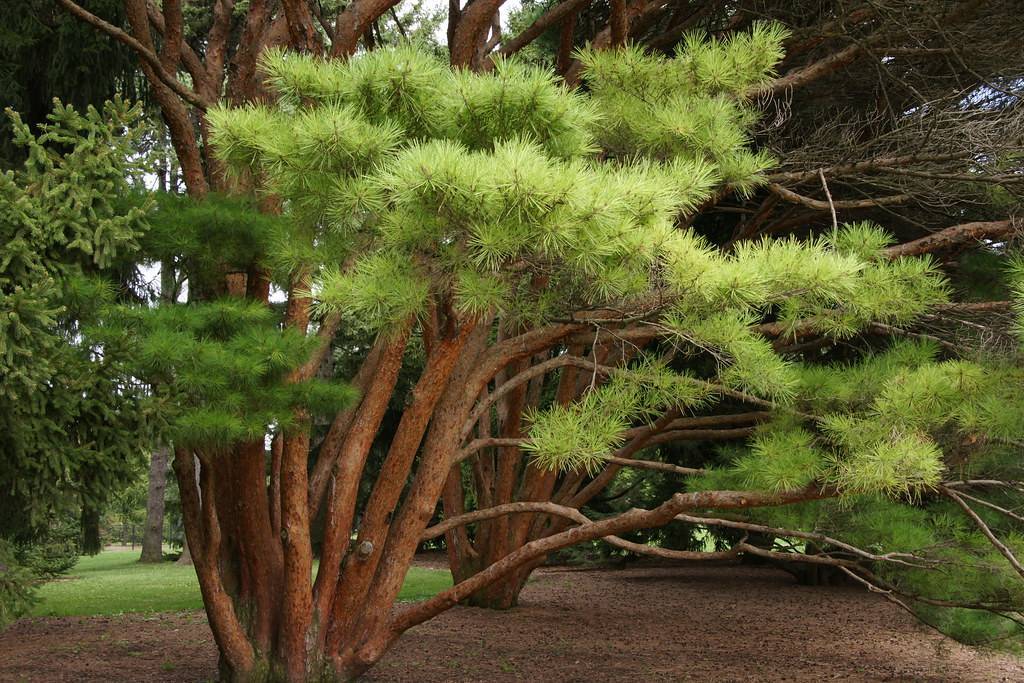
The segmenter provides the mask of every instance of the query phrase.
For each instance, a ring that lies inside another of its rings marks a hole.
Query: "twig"
[[[1007,560],[1016,571],[1024,578],[1024,567],[1014,554],[1012,550],[999,540],[984,521],[966,502],[958,493],[945,486],[940,486],[940,491],[953,500],[957,505],[961,507],[990,542]]]
[[[825,175],[823,170],[819,168],[818,172],[823,189],[827,198],[832,220],[833,231],[838,229],[836,208],[831,194],[826,181]]]

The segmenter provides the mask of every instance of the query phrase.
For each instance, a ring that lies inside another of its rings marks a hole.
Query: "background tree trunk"
[[[100,511],[96,508],[88,504],[83,504],[80,518],[82,535],[81,542],[81,549],[83,554],[88,555],[94,555],[99,554],[102,549],[99,524],[100,520]]]
[[[192,565],[193,561],[187,539],[183,539],[183,549],[181,554],[177,560],[176,560],[175,564],[180,565]]]
[[[164,498],[167,481],[167,472],[169,449],[165,444],[154,450],[151,458],[145,523],[140,561],[156,563],[161,562],[163,558],[162,550],[164,513],[165,502]]]
[[[183,538],[183,546],[182,553],[176,561],[176,565],[193,565],[193,560],[190,547],[187,538],[187,534]],[[199,471],[198,460],[194,460],[193,470],[197,472]],[[196,476],[196,487],[197,495],[199,495],[199,486],[198,473]]]

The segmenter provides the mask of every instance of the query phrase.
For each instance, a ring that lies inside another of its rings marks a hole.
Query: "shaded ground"
[[[639,568],[620,571],[544,571],[524,591],[521,608],[504,613],[459,607],[409,633],[368,677],[373,683],[531,681],[535,683],[575,682],[706,681],[1024,681],[1023,660],[966,648],[921,626],[891,603],[853,587],[799,587],[785,573],[761,569],[701,566],[678,568]],[[202,613],[144,616],[26,619],[0,635],[0,681],[203,681],[214,677],[217,659]]]

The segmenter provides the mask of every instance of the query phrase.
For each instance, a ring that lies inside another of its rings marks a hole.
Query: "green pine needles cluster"
[[[723,186],[744,191],[757,187],[772,159],[750,151],[748,131],[757,118],[745,94],[771,77],[784,32],[768,24],[725,42],[689,39],[675,58],[648,55],[637,49],[583,53],[585,91],[567,91],[544,69],[502,60],[487,74],[453,71],[435,58],[411,49],[379,50],[342,62],[270,51],[263,61],[268,83],[280,97],[275,105],[210,111],[216,149],[235,174],[267,177],[268,190],[283,198],[295,230],[317,251],[312,292],[320,313],[341,313],[349,323],[377,332],[399,329],[426,315],[432,301],[449,301],[463,317],[497,316],[510,330],[574,317],[579,311],[610,311],[609,316],[637,316],[685,355],[709,354],[717,360],[709,374],[658,368],[656,384],[676,391],[670,401],[655,402],[639,378],[652,376],[654,365],[630,370],[570,407],[536,412],[528,448],[545,467],[593,467],[619,444],[626,427],[669,406],[685,411],[705,407],[717,387],[786,406],[799,396],[800,370],[776,352],[756,327],[769,315],[785,328],[849,337],[870,322],[905,323],[947,296],[946,285],[929,259],[886,259],[887,236],[875,226],[853,224],[819,240],[765,240],[739,245],[727,254],[677,223]],[[869,479],[843,473],[854,461],[861,472],[873,459],[884,471],[871,488],[895,492],[935,480],[936,452],[910,433],[848,446],[830,469],[833,480],[860,491]],[[807,463],[807,446],[789,453],[794,466]],[[772,489],[796,480],[785,476],[764,482]],[[776,449],[766,442],[759,447],[765,463]]]
[[[240,442],[262,441],[268,430],[285,431],[295,428],[296,409],[305,409],[319,415],[335,412],[353,400],[353,391],[348,385],[314,379],[298,382],[287,381],[290,373],[308,358],[318,341],[291,328],[280,329],[278,313],[264,304],[224,298],[196,304],[163,306],[153,309],[125,309],[114,329],[116,335],[133,341],[134,372],[155,384],[155,400],[159,403],[161,419],[168,421],[165,437],[176,445],[212,451]]]

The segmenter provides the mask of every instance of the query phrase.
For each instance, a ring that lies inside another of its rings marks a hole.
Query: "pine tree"
[[[871,324],[903,325],[947,298],[947,287],[930,259],[889,257],[885,232],[868,224],[838,228],[826,238],[747,241],[724,254],[681,223],[723,185],[744,193],[758,186],[772,159],[746,147],[756,113],[743,94],[770,79],[784,33],[769,24],[722,43],[692,38],[674,60],[631,50],[585,53],[587,92],[564,90],[545,70],[502,60],[487,75],[455,70],[413,49],[380,50],[340,63],[270,51],[264,58],[265,83],[278,95],[274,104],[208,111],[216,151],[231,173],[260,176],[285,213],[277,220],[239,222],[223,211],[222,199],[199,204],[169,232],[162,258],[186,264],[194,304],[126,316],[145,358],[140,373],[164,385],[188,539],[226,673],[240,679],[270,675],[296,680],[323,674],[351,679],[373,665],[402,632],[568,545],[642,528],[667,524],[681,514],[780,506],[869,495],[902,500],[939,485],[946,472],[923,405],[879,387],[874,409],[848,408],[820,415],[808,412],[807,370],[773,348],[765,329],[847,338]],[[591,522],[552,493],[609,466],[644,467],[634,454],[688,413],[708,412],[726,403],[753,406],[778,417],[756,438],[750,457],[708,475],[654,507]],[[455,585],[432,599],[390,615],[418,543],[447,532],[450,553],[495,537]],[[361,476],[408,350],[422,345],[425,360],[365,505],[356,511]],[[338,325],[374,335],[375,342],[348,389],[313,379]],[[325,526],[319,571],[311,581],[310,520],[324,506]],[[954,400],[965,387],[948,368],[918,380]],[[334,415],[315,462],[309,463],[311,418]],[[463,513],[465,479],[473,479],[478,511]],[[283,310],[268,305],[272,283],[288,294]],[[442,497],[446,519],[427,528]],[[271,443],[268,487],[263,457],[267,438]]]

